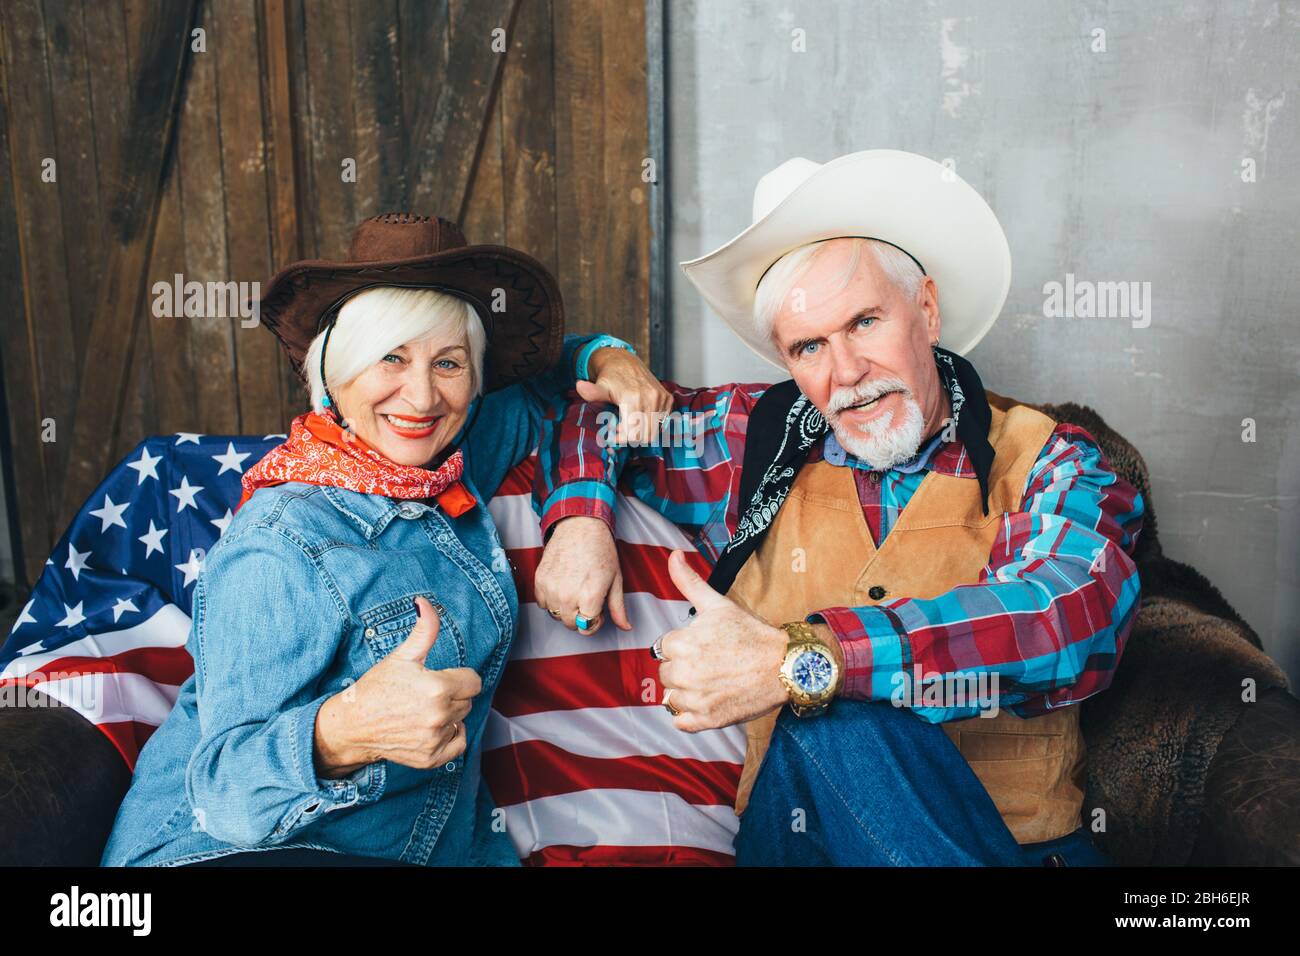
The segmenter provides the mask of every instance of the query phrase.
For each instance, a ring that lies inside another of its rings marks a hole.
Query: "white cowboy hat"
[[[800,157],[786,161],[760,179],[754,192],[752,225],[712,253],[679,264],[706,301],[756,353],[779,368],[786,368],[777,349],[754,323],[753,306],[757,284],[768,268],[785,254],[807,243],[838,237],[860,236],[884,240],[908,252],[936,282],[942,320],[940,346],[958,354],[968,353],[993,326],[1005,302],[1010,285],[1011,263],[1008,241],[994,213],[978,193],[949,168],[919,154],[879,148],[848,154],[821,165]]]

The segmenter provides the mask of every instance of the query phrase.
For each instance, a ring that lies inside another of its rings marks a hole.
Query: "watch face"
[[[792,680],[801,691],[810,695],[819,695],[830,689],[833,678],[833,663],[826,654],[813,650],[805,650],[794,660],[791,669]]]

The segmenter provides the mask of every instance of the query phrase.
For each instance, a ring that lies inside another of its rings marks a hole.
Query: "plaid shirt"
[[[886,472],[873,469],[869,464],[849,454],[839,443],[832,431],[809,450],[808,463],[823,460],[852,469],[857,493],[872,540],[878,549],[891,528],[896,524],[899,515],[924,476],[924,471],[934,467],[928,463],[941,444],[942,433],[938,433],[925,443],[913,458]],[[943,445],[945,449],[960,449],[962,445],[958,442],[953,445]],[[945,471],[941,465],[936,470]]]
[[[1113,472],[1092,435],[1077,426],[1058,423],[1029,472],[1019,511],[1005,514],[980,579],[933,598],[899,598],[868,606],[809,609],[806,621],[826,623],[838,638],[845,654],[844,697],[867,700],[896,698],[918,669],[927,685],[935,677],[963,684],[974,675],[996,675],[997,706],[1025,718],[1082,700],[1108,687],[1139,606],[1139,579],[1131,554],[1141,529],[1144,504],[1138,491]],[[675,409],[658,445],[605,447],[601,427],[614,406],[574,401],[552,407],[543,424],[534,492],[540,507],[543,536],[561,518],[577,515],[601,517],[613,528],[614,477],[621,475],[623,487],[693,536],[694,546],[712,565],[730,538],[738,522],[741,466],[748,418],[766,384],[736,384],[690,390],[666,381]],[[812,452],[854,468],[859,497],[875,541],[882,542],[928,471],[977,480],[960,439],[943,443],[937,434],[913,459],[872,479],[870,468],[841,449],[832,436]],[[917,715],[933,723],[976,716],[979,703],[953,707],[914,706]],[[688,434],[690,445],[671,436]]]

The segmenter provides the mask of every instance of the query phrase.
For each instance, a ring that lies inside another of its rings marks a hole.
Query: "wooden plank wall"
[[[148,107],[167,90],[157,37],[179,0],[6,0],[0,9],[0,165],[8,174],[0,185],[0,337],[4,389],[0,433],[20,591],[34,581],[55,538],[102,473],[148,434],[181,432],[259,434],[283,432],[307,399],[270,333],[232,319],[155,317],[149,290],[159,280],[265,282],[279,266],[298,258],[341,256],[362,217],[400,209],[459,218],[471,242],[507,243],[528,251],[557,272],[573,331],[610,330],[649,354],[649,185],[641,180],[647,155],[645,11],[640,0],[198,0],[190,28],[202,30],[205,50],[185,49],[165,150],[132,155],[130,130],[150,129]],[[135,336],[117,385],[103,343],[134,326]],[[148,235],[114,247],[124,212],[154,223]],[[57,183],[40,179],[45,159],[57,162]],[[507,53],[491,51],[496,28],[506,31]],[[355,160],[356,183],[342,180],[342,162]],[[42,441],[43,424],[52,418],[56,441]],[[87,410],[76,443],[78,399]],[[109,289],[134,274],[142,284]],[[103,466],[86,451],[102,444]]]

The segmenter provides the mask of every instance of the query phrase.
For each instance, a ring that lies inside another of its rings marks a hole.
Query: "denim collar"
[[[824,440],[823,453],[824,460],[833,465],[846,465],[863,470],[877,470],[870,463],[849,453],[840,443],[833,430],[827,433]],[[928,467],[932,457],[941,444],[942,431],[935,434],[914,456],[903,463],[896,465],[890,470],[902,473],[915,473]]]
[[[398,501],[379,494],[367,494],[335,486],[320,486],[324,496],[335,508],[360,527],[368,542],[378,536],[395,517],[416,517],[431,509],[429,505],[416,501]]]

